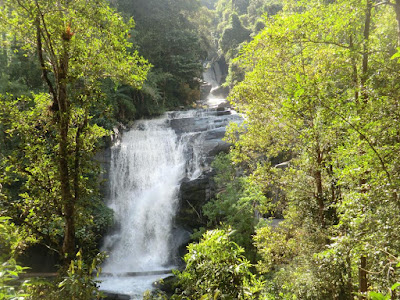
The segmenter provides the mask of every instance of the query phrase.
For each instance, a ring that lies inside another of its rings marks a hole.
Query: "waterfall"
[[[100,286],[102,290],[128,295],[133,299],[142,299],[143,292],[152,288],[152,282],[162,277],[162,275],[126,277],[122,277],[118,275],[134,274],[171,269],[171,259],[174,249],[172,233],[172,221],[177,209],[179,183],[185,174],[185,168],[184,147],[173,130],[167,126],[168,120],[166,116],[158,119],[138,121],[132,129],[124,134],[120,142],[113,146],[110,170],[110,195],[109,206],[114,212],[114,219],[118,221],[116,230],[105,238],[103,249],[110,253],[103,267],[103,272],[109,275],[104,277]]]
[[[171,255],[171,248],[170,244],[172,220],[176,212],[179,183],[184,176],[185,164],[182,145],[180,144],[174,131],[166,126],[166,117],[162,119],[139,121],[133,129],[124,134],[120,143],[114,146],[112,150],[112,163],[110,173],[110,183],[111,193],[110,206],[114,211],[114,218],[120,222],[118,232],[105,238],[104,248],[112,250],[103,268],[104,272],[114,273],[133,272],[156,271],[167,268]]]
[[[111,164],[109,173],[110,197],[108,204],[114,211],[114,218],[117,222],[113,231],[105,237],[103,248],[109,255],[103,266],[103,276],[101,280],[100,289],[109,293],[128,295],[132,299],[142,299],[143,292],[152,289],[152,283],[166,275],[160,275],[175,267],[174,262],[178,247],[188,241],[189,232],[173,223],[178,209],[179,187],[204,180],[205,173],[210,174],[210,163],[216,154],[229,148],[229,144],[221,140],[228,122],[241,122],[242,118],[223,105],[224,99],[209,97],[204,104],[208,107],[194,110],[168,112],[163,116],[155,119],[137,121],[131,129],[124,133],[120,141],[112,147]],[[181,193],[181,206],[190,205],[192,194],[187,198]]]

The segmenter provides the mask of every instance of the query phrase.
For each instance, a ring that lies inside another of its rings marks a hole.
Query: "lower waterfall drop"
[[[103,249],[110,253],[103,267],[103,273],[108,274],[109,277],[102,279],[101,289],[107,291],[126,294],[135,299],[140,299],[143,292],[147,289],[151,289],[151,283],[157,279],[150,276],[128,278],[114,276],[122,275],[137,274],[171,269],[172,248],[171,243],[172,222],[177,208],[179,183],[185,175],[185,162],[183,148],[174,131],[166,126],[168,121],[166,117],[153,120],[137,121],[134,128],[124,134],[121,141],[113,147],[110,172],[110,198],[109,205],[114,211],[114,219],[118,221],[118,226],[116,233],[108,235],[105,239]],[[120,285],[124,285],[124,289],[118,289]]]

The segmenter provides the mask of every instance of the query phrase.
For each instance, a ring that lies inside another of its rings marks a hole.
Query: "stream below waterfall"
[[[152,289],[152,283],[170,275],[170,270],[176,268],[179,261],[178,247],[188,241],[189,232],[177,227],[173,220],[179,208],[179,187],[183,180],[194,180],[203,174],[204,170],[209,169],[210,154],[221,145],[226,126],[230,122],[240,122],[241,118],[227,108],[216,108],[226,100],[209,97],[204,104],[209,108],[169,112],[158,118],[137,121],[129,131],[123,133],[121,140],[112,147],[111,164],[109,173],[110,197],[108,204],[114,211],[114,218],[117,223],[114,229],[105,237],[103,248],[109,255],[103,266],[100,289],[105,292],[129,296],[132,299],[142,299],[144,291]]]

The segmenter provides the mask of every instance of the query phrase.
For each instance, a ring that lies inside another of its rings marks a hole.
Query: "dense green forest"
[[[182,294],[199,300],[199,294],[207,294],[209,298],[248,299],[256,298],[267,299],[398,299],[399,263],[399,198],[398,194],[399,176],[399,127],[398,116],[399,68],[398,59],[400,3],[387,1],[283,1],[279,3],[262,3],[274,9],[270,11],[264,6],[263,25],[258,24],[250,34],[251,42],[229,47],[224,52],[224,38],[230,27],[224,27],[221,38],[221,49],[230,60],[231,82],[234,86],[229,99],[234,108],[246,117],[242,126],[232,125],[226,139],[233,144],[230,154],[214,163],[218,171],[217,183],[221,185],[221,190],[216,199],[205,206],[204,213],[209,217],[211,228],[223,221],[223,227],[205,235],[199,244],[190,249],[186,258],[187,270],[179,275],[184,288]],[[243,32],[241,42],[249,25],[252,0],[245,11],[240,1],[231,1],[233,13],[226,9],[222,15],[228,16],[235,33]],[[257,213],[285,219],[276,227],[267,226],[269,221],[256,218]],[[224,255],[232,255],[238,264],[238,268],[230,269],[225,263]],[[218,248],[219,238],[230,239],[233,244],[227,248],[227,253]],[[247,268],[246,258],[255,265],[256,269]],[[233,284],[223,279],[241,277]]]
[[[99,191],[99,167],[93,158],[98,150],[108,146],[113,127],[130,125],[133,120],[159,114],[167,110],[191,106],[200,96],[199,89],[204,63],[223,59],[229,66],[224,85],[230,89],[229,100],[232,107],[244,117],[244,124],[230,126],[225,139],[232,144],[231,151],[218,157],[213,164],[218,194],[202,208],[209,224],[196,232],[185,256],[186,269],[176,272],[174,294],[159,292],[145,295],[150,299],[400,299],[400,198],[400,4],[399,0],[115,0],[2,0],[0,14],[0,299],[90,299],[101,297],[93,274],[105,257],[98,249],[100,240],[112,222],[112,211],[106,207]],[[54,281],[37,280],[24,282],[14,280],[17,275],[26,271],[20,258],[37,244],[56,256],[59,277]]]

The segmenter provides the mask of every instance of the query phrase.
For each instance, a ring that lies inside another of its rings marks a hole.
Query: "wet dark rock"
[[[145,125],[143,124],[138,124],[137,129],[143,131],[146,129]]]
[[[210,84],[204,84],[200,86],[200,100],[205,100],[210,93],[211,89],[212,89],[212,85]]]
[[[209,125],[209,119],[204,117],[205,118],[197,117],[187,117],[189,118],[185,118],[173,119],[169,121],[171,127],[178,135],[183,133],[194,132],[200,132],[205,131],[208,129]]]
[[[104,148],[97,152],[94,158],[96,162],[100,165],[102,171],[99,175],[98,182],[99,180],[99,189],[101,194],[103,198],[107,199],[110,195],[110,192],[108,182],[110,168],[111,162],[111,147],[106,147],[108,148]]]
[[[229,94],[230,89],[228,88],[230,87],[225,87],[219,86],[211,91],[211,94],[216,97],[226,98]]]
[[[183,180],[180,187],[179,202],[179,206],[175,222],[178,227],[182,226],[192,233],[194,229],[206,225],[206,220],[202,214],[202,208],[206,202],[214,197],[215,189],[215,185],[212,178],[213,174],[211,167],[211,163],[219,153],[227,153],[230,147],[229,143],[223,141],[227,127],[230,122],[241,122],[242,118],[236,114],[232,114],[229,107],[229,103],[225,101],[220,104],[217,108],[205,110],[199,110],[191,116],[189,112],[185,117],[178,118],[183,114],[175,113],[170,113],[170,126],[177,134],[184,137],[188,147],[186,153],[188,161],[197,157],[202,172],[200,177],[191,180],[187,178]]]
[[[231,108],[230,103],[227,101],[223,101],[225,102],[220,103],[217,108],[217,110],[218,112],[225,111]]]
[[[160,291],[161,291],[167,294],[167,295],[171,295],[174,294],[175,290],[175,286],[176,286],[178,281],[177,280],[176,276],[172,275],[170,276],[165,278],[154,283],[153,282],[153,287]]]
[[[215,185],[211,177],[212,171],[196,179],[192,180],[187,179],[182,182],[180,188],[179,203],[180,203],[177,215],[176,216],[176,223],[190,230],[206,225],[206,220],[202,213],[202,208],[205,203],[210,200],[215,190]]]
[[[219,57],[218,57],[214,63],[213,62],[212,68],[215,78],[218,84],[221,84],[225,82],[226,77],[228,73],[228,70],[229,68],[223,55]]]
[[[180,226],[172,229],[171,235],[172,237],[171,244],[171,249],[175,249],[179,250],[175,253],[176,256],[171,258],[171,261],[173,265],[178,266],[183,266],[183,262],[182,258],[186,252],[186,245],[190,242],[191,238],[191,232],[190,232],[182,227],[184,226]]]
[[[226,142],[219,139],[213,139],[211,140],[207,140],[203,143],[202,147],[205,154],[205,164],[210,165],[210,163],[214,160],[215,156],[222,152],[224,153],[228,153],[230,148],[230,144]]]
[[[120,294],[108,292],[103,292],[103,293],[105,296],[106,297],[102,299],[109,300],[129,300],[131,299],[129,295]]]
[[[219,116],[230,115],[231,113],[231,111],[230,110],[227,110],[223,111],[217,111],[217,116]]]
[[[206,132],[203,133],[204,138],[206,141],[209,140],[219,139],[221,140],[224,138],[226,130],[225,126],[217,127],[218,124],[217,123],[213,123],[215,124],[217,128],[211,129]]]

